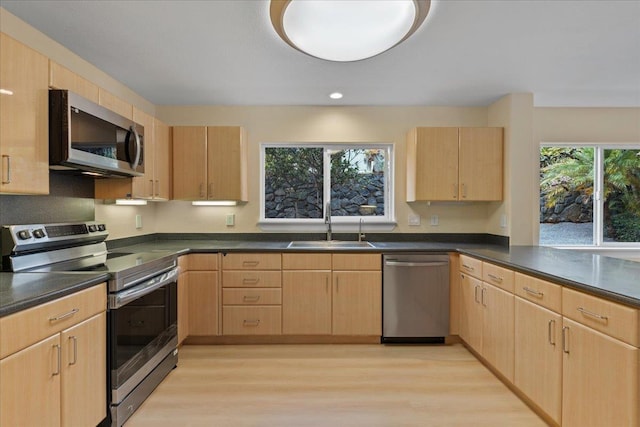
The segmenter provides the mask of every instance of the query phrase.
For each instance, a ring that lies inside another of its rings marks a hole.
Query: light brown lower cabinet
[[[188,334],[191,336],[212,336],[219,335],[218,328],[219,298],[218,271],[187,271],[188,295]]]
[[[262,306],[248,305],[250,306],[238,305],[232,305],[228,306],[223,306],[223,335],[281,335],[282,312],[280,305]]]
[[[289,335],[330,335],[332,331],[332,304],[331,271],[284,271],[282,279],[282,333]]]
[[[482,355],[488,362],[510,381],[513,381],[514,363],[514,295],[487,283],[483,283],[480,299],[483,310],[482,327]]]
[[[639,380],[639,349],[574,321],[563,318],[563,360],[562,425],[566,427],[605,426],[639,426],[640,387]]]
[[[514,384],[548,415],[553,420],[559,424],[561,420],[562,404],[562,349],[561,338],[562,318],[559,314],[527,301],[519,297],[515,297],[515,361]]]
[[[481,303],[482,282],[478,279],[466,273],[460,273],[460,301],[461,307],[460,314],[459,335],[469,346],[479,353],[482,351],[482,330],[483,332],[482,319],[483,309]]]
[[[332,320],[332,335],[381,335],[382,324],[381,313],[381,273],[377,271],[333,271],[332,276],[332,299],[333,303]]]
[[[106,417],[106,313],[102,312],[74,326],[41,341],[5,358],[0,361],[0,426],[83,426],[96,425]]]

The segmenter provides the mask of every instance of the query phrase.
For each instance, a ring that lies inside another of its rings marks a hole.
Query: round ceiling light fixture
[[[339,92],[334,92],[329,95],[329,96],[331,99],[338,100],[342,98],[343,98],[343,94]]]
[[[311,56],[331,61],[348,62],[366,59],[387,51],[412,35],[425,20],[429,11],[431,0],[271,0],[270,13],[272,24],[279,36],[287,43],[296,49]]]

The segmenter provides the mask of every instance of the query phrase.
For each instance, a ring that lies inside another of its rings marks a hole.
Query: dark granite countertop
[[[490,248],[467,250],[459,250],[463,253],[534,276],[612,300],[640,308],[640,262],[615,258],[573,250],[533,246],[512,246],[504,249]]]
[[[1,272],[0,277],[0,317],[8,315],[34,306],[57,299],[108,280],[108,274],[100,273],[17,273]]]
[[[189,253],[242,252],[319,252],[323,251],[376,253],[399,252],[460,252],[525,273],[612,300],[640,308],[640,263],[577,251],[533,246],[516,246],[508,247],[483,243],[473,243],[417,241],[371,241],[374,247],[354,249],[335,248],[325,249],[319,248],[299,249],[287,248],[289,241],[179,239],[158,239],[110,249],[115,252],[171,251],[178,255]],[[0,317],[4,315],[66,295],[106,280],[107,274],[87,273],[0,273]]]

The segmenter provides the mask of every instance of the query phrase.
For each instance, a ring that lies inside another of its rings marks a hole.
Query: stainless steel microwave
[[[131,177],[144,175],[144,127],[80,96],[67,90],[51,89],[49,93],[49,162],[51,170],[80,172],[89,175],[105,177]]]

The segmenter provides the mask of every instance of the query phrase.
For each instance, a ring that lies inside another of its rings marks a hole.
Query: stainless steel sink
[[[322,240],[316,241],[292,241],[286,248],[311,249],[350,249],[373,248],[376,246],[366,241],[352,241],[332,240],[328,241]]]

